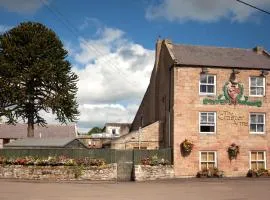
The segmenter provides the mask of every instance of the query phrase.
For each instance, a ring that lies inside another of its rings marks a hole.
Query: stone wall
[[[117,176],[117,164],[109,164],[101,167],[89,167],[67,166],[33,166],[11,165],[0,165],[0,178],[10,178],[34,180],[43,180],[62,181],[67,180],[65,181],[76,180],[84,180],[95,181],[99,180],[108,181],[116,180]]]
[[[156,166],[144,165],[135,165],[134,168],[134,180],[137,181],[157,180],[160,179],[170,179],[174,178],[174,170],[172,165],[160,165]]]

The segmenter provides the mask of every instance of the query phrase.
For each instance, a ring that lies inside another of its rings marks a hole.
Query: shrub
[[[270,176],[270,171],[266,169],[260,169],[258,170],[254,169],[250,169],[249,171],[248,169],[247,176],[248,177],[261,177],[261,176],[265,177]]]

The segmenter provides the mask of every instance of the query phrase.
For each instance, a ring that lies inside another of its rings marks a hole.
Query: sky
[[[270,52],[270,16],[240,3],[235,0],[117,0],[76,0],[0,0],[0,33],[7,31],[22,22],[33,21],[42,23],[56,32],[69,53],[68,59],[72,64],[72,69],[79,77],[77,98],[80,114],[77,124],[80,132],[86,132],[95,126],[103,127],[106,122],[132,122],[148,85],[151,72],[153,68],[155,59],[155,43],[158,38],[164,39],[168,38],[177,44],[201,45],[212,46],[246,48],[252,48],[256,46],[262,46]],[[270,0],[244,0],[246,2],[270,12]],[[55,116],[44,112],[43,115],[49,123],[56,123]]]

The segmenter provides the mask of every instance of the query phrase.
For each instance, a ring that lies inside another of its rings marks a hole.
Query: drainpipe
[[[176,62],[174,60],[174,63],[170,66],[169,71],[169,99],[168,97],[169,103],[169,105],[168,112],[169,110],[168,114],[169,112],[168,119],[169,123],[168,124],[168,130],[169,128],[168,133],[169,131],[168,137],[169,149],[171,146],[171,92],[172,94],[171,87],[171,76],[172,72],[171,74],[173,68],[174,68]]]

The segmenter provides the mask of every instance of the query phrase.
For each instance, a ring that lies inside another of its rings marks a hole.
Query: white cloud
[[[80,113],[78,125],[79,131],[86,132],[91,128],[95,126],[103,127],[106,122],[132,122],[139,104],[148,85],[150,76],[154,63],[154,51],[148,49],[125,38],[125,34],[122,30],[105,27],[100,28],[96,36],[98,39],[79,39],[79,48],[75,45],[65,42],[67,49],[72,50],[70,56],[75,61],[73,70],[79,77],[77,99],[78,97],[79,109]],[[54,117],[46,113],[46,118],[50,123],[54,122]]]
[[[5,32],[11,29],[12,27],[13,26],[1,25],[0,26],[0,34]]]
[[[80,25],[79,25],[78,29],[81,31],[86,29],[87,28],[91,27],[92,28],[97,28],[102,27],[102,23],[97,19],[95,18],[91,18],[87,17],[83,20],[85,21]]]
[[[132,104],[125,107],[125,106],[118,104],[99,104],[95,105],[91,104],[84,104],[79,106],[79,109],[81,113],[80,118],[79,125],[78,123],[79,130],[83,131],[84,130],[90,130],[91,127],[97,126],[102,128],[106,122],[114,122],[131,123],[137,110],[138,106]]]
[[[231,19],[233,21],[243,22],[253,16],[256,10],[252,8],[238,2],[234,0],[163,0],[158,4],[149,6],[146,12],[146,19],[153,20],[159,18],[164,18],[170,21],[176,21],[183,22],[188,21],[215,22],[223,18]],[[257,0],[249,1],[251,0],[246,0],[246,2],[262,8],[270,8],[270,0]]]
[[[125,100],[132,100],[141,98],[145,91],[149,81],[149,77],[153,67],[154,59],[154,51],[143,48],[141,45],[131,42],[124,38],[124,33],[118,29],[104,28],[102,33],[100,34],[100,38],[96,40],[81,40],[80,43],[81,51],[75,55],[75,58],[78,63],[85,66],[84,68],[74,68],[75,72],[79,75],[79,81],[78,85],[79,89],[78,94],[78,99],[80,104],[90,103],[94,104],[99,103],[113,103]]]
[[[0,7],[3,7],[12,12],[23,13],[32,13],[38,10],[43,4],[47,4],[50,2],[46,0],[28,0],[24,1],[20,0],[0,0]]]

